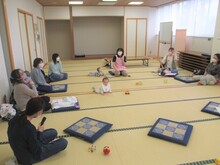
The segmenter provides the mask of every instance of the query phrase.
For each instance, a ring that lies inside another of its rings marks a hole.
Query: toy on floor
[[[96,150],[96,146],[95,145],[91,145],[90,147],[89,145],[88,151],[92,153],[93,152]]]
[[[130,93],[127,89],[125,92],[126,95],[129,95]]]
[[[140,85],[144,84],[140,81],[137,81],[139,82],[136,82],[136,85],[142,86]]]
[[[216,158],[215,160],[215,164],[218,165],[220,165],[220,158]]]
[[[95,87],[92,87],[92,91],[95,92],[96,92]]]
[[[103,151],[104,155],[108,155],[110,152],[110,147],[109,146],[105,146],[103,149]]]

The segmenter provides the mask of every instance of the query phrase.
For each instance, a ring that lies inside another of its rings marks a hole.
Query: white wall
[[[8,17],[9,29],[11,38],[12,46],[12,51],[14,56],[15,68],[19,68],[24,69],[24,66],[21,40],[20,35],[19,27],[18,14],[18,9],[24,10],[25,11],[33,15],[34,23],[37,23],[37,16],[43,18],[43,7],[38,3],[34,0],[6,0],[6,8]],[[41,52],[40,51],[39,46],[37,46],[37,53]]]
[[[76,17],[81,16],[124,16],[124,7],[120,7],[104,6],[97,6],[99,7],[95,6],[73,6],[72,9],[72,16]]]
[[[69,7],[66,7],[60,6],[58,7],[44,7],[44,10],[45,20],[69,20],[70,18],[70,16]]]
[[[186,39],[186,51],[194,51],[203,53],[211,55],[212,47],[213,39],[206,38],[200,37],[193,37],[187,36]]]
[[[2,44],[1,35],[0,36],[0,60],[1,58],[0,63],[0,68],[1,72],[0,76],[0,80],[4,80],[5,81],[1,81],[0,90],[0,105],[2,102],[3,96],[6,95],[7,97],[8,98],[9,98],[8,95],[9,97],[10,92],[10,88],[7,73],[6,68],[5,61],[3,53],[3,48]]]

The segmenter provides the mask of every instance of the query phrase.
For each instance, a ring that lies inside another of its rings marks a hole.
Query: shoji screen
[[[20,30],[21,39],[23,51],[23,55],[25,68],[23,69],[30,71],[31,71],[33,60],[37,57],[36,52],[36,48],[35,37],[33,23],[33,16],[22,11],[18,11],[19,22]]]
[[[25,14],[19,12],[18,14],[19,16],[19,21],[20,31],[22,46],[23,50],[23,54],[25,69],[26,70],[30,71],[31,69],[31,62],[29,53],[29,49],[27,37],[26,27]]]
[[[40,49],[40,53],[39,57],[43,59],[46,62],[48,62],[47,50],[46,46],[45,35],[45,29],[44,22],[42,18],[38,17],[37,20],[37,40],[39,43]]]
[[[29,47],[30,51],[31,63],[32,64],[34,59],[37,57],[36,52],[36,43],[34,31],[33,18],[33,16],[29,15],[26,14],[27,30],[28,35]]]
[[[126,53],[129,58],[129,56],[131,57],[146,56],[146,47],[147,29],[147,19],[141,18],[128,18],[127,21],[127,25],[126,42]]]

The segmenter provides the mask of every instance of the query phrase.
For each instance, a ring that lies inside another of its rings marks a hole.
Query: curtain
[[[159,32],[159,28],[160,22],[173,22],[173,32],[175,33],[176,29],[187,29],[187,35],[189,36],[206,37],[213,37],[214,35],[216,20],[218,10],[218,6],[219,0],[187,0],[183,1],[168,5],[161,7],[159,7],[157,11],[158,30]]]

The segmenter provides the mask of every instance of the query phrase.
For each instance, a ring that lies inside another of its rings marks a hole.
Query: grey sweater
[[[38,95],[38,93],[36,89],[35,85],[31,85],[31,88],[26,85],[26,84],[21,83],[19,84],[15,84],[14,87],[14,98],[16,102],[16,106],[19,110],[24,111],[26,107],[27,102],[33,97],[39,96]]]
[[[37,88],[38,86],[39,85],[45,85],[46,83],[46,81],[43,74],[42,73],[40,68],[33,68],[31,72],[31,78],[35,84]]]

